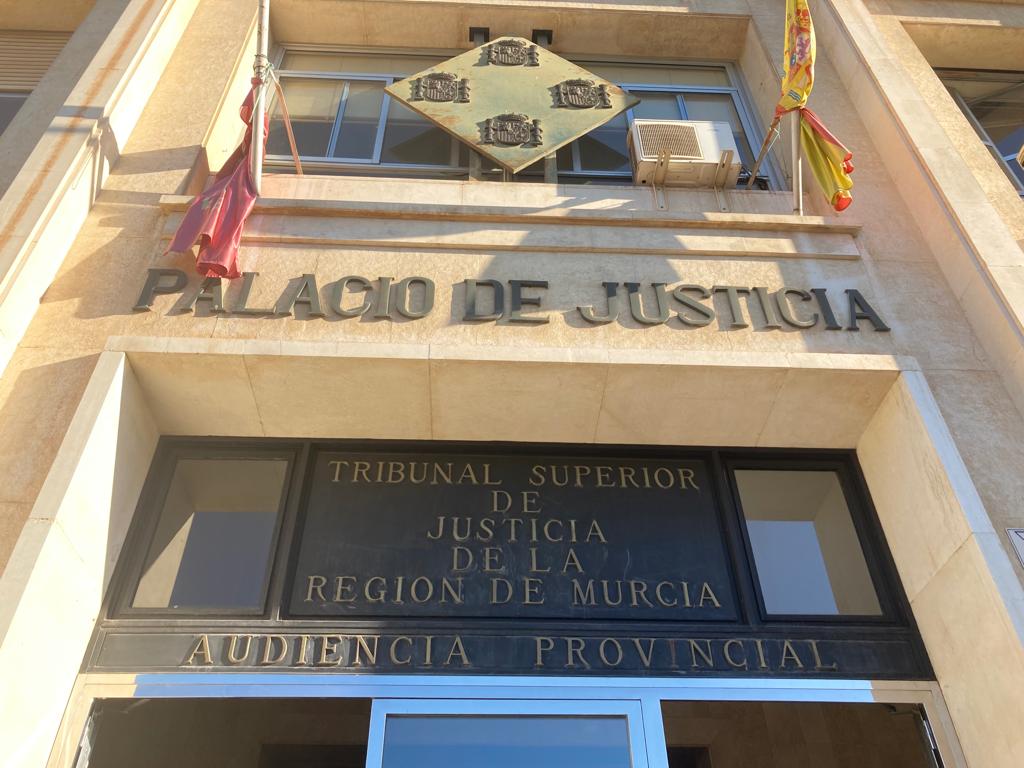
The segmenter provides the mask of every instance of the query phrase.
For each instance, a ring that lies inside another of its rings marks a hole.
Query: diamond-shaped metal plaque
[[[518,172],[639,103],[638,99],[611,83],[523,38],[502,37],[386,87],[387,93],[508,170]]]

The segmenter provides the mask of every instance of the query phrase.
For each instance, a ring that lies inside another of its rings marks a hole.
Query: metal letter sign
[[[386,87],[387,93],[514,174],[520,171],[639,103],[639,99],[576,65],[522,38],[503,37]]]

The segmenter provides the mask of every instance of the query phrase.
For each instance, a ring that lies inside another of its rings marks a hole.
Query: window
[[[280,60],[279,73],[293,124],[297,146],[305,166],[318,173],[413,175],[447,178],[468,178],[471,149],[385,94],[384,86],[438,63],[442,58],[404,55],[310,52],[288,49]],[[642,100],[641,104],[556,152],[559,182],[627,182],[632,178],[626,141],[629,122],[635,118],[691,119],[728,122],[732,128],[744,168],[754,165],[749,138],[752,129],[730,66],[696,66],[578,61],[581,66],[624,87]],[[290,150],[279,106],[272,107],[267,162],[287,170],[291,163]],[[518,181],[542,181],[542,161],[516,175]],[[481,173],[485,179],[503,179],[502,171],[486,159],[481,157]]]
[[[1003,169],[1020,194],[1024,196],[1024,170],[1015,158],[1024,146],[1024,72],[941,69],[936,72],[950,92],[986,147]]]
[[[26,93],[14,93],[0,92],[0,133],[1,135],[13,119],[29,95]]]
[[[759,469],[735,469],[734,478],[765,611],[768,615],[879,616],[882,612],[857,532],[837,473],[833,471]]]
[[[640,707],[637,701],[513,701],[391,700],[374,700],[370,729],[371,735],[367,766],[389,768],[441,768],[445,766],[485,765],[500,768],[528,765],[538,768],[645,768],[647,764]]]
[[[180,458],[175,464],[130,606],[137,609],[209,609],[263,612],[271,558],[289,463],[285,458],[216,458]]]

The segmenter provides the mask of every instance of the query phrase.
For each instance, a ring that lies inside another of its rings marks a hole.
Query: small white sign
[[[1023,567],[1024,565],[1024,528],[1007,528],[1006,531],[1010,539],[1014,549]]]

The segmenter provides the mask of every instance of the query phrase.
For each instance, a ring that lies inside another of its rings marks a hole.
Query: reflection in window
[[[627,722],[625,717],[581,716],[410,716],[390,715],[386,721],[382,768],[449,768],[453,766],[486,766],[490,768],[522,768],[630,768],[631,764]]]
[[[295,130],[298,150],[308,168],[317,173],[378,173],[467,179],[470,172],[470,150],[466,145],[383,93],[384,86],[441,62],[439,58],[394,54],[307,52],[292,49],[285,54],[279,72]],[[559,182],[629,182],[632,176],[626,139],[629,123],[634,118],[681,119],[724,121],[730,124],[744,165],[753,166],[738,88],[725,66],[699,66],[596,63],[582,60],[579,65],[628,89],[642,103],[557,151],[557,170]],[[272,105],[267,164],[285,169],[291,168],[290,151],[279,105]],[[489,160],[481,157],[479,173],[484,180],[502,180],[505,174]],[[539,181],[544,179],[544,162],[539,162],[512,177],[521,181]]]
[[[1006,173],[1020,194],[1024,195],[1024,170],[1015,159],[1024,144],[1024,72],[1010,72],[943,69],[937,71],[943,83],[947,87],[986,147]]]
[[[735,478],[766,612],[778,615],[880,615],[882,611],[837,473],[827,471],[735,470]]]
[[[137,608],[224,608],[262,610],[272,547],[288,464],[284,459],[184,459],[177,462],[132,605]]]

